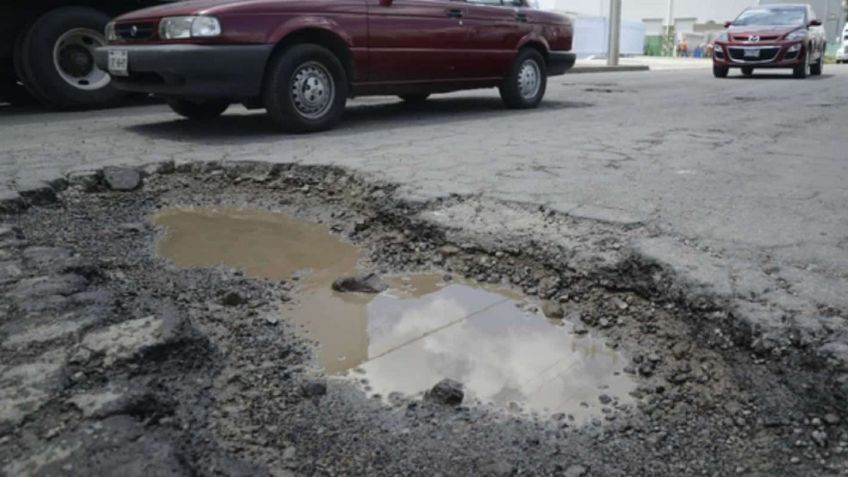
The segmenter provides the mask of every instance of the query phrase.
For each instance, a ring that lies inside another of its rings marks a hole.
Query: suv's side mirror
[[[821,20],[819,19],[814,19],[809,22],[809,26],[822,26],[823,24]]]
[[[727,21],[724,23],[724,27],[727,28],[729,28],[732,24],[732,22],[731,21]]]

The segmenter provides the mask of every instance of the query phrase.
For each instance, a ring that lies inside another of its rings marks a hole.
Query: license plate
[[[743,55],[747,58],[759,58],[760,54],[760,50],[758,49],[746,49],[745,51],[745,55]]]
[[[108,58],[108,69],[110,74],[117,76],[128,76],[128,65],[129,61],[128,56],[128,52],[124,50],[110,50]]]

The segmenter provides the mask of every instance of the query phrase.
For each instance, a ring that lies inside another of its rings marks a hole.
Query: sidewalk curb
[[[576,66],[569,71],[569,74],[602,73],[625,72],[634,72],[649,71],[650,67],[647,65],[621,65],[617,66]]]

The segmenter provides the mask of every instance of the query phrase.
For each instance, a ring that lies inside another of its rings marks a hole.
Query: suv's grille
[[[779,36],[756,36],[756,35],[752,37],[758,38],[757,42],[762,42],[775,41],[779,39]],[[732,40],[740,42],[747,42],[751,41],[752,36],[744,35],[737,36],[733,36]]]
[[[775,59],[780,50],[780,47],[770,47],[758,48],[755,57],[748,54],[752,48],[748,48],[728,47],[730,57],[735,61],[740,62],[767,62]]]
[[[119,38],[127,40],[143,40],[152,38],[154,36],[155,28],[155,24],[152,22],[130,22],[126,23],[120,23],[115,25],[115,33]]]

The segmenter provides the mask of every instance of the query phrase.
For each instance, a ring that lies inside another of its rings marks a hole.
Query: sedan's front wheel
[[[330,129],[338,123],[344,111],[348,93],[347,75],[340,61],[331,51],[318,45],[310,44],[298,44],[278,54],[272,62],[266,81],[264,96],[265,107],[274,122],[283,130],[298,133],[316,132]]]
[[[526,49],[519,52],[509,75],[500,86],[500,94],[503,101],[508,107],[518,109],[536,108],[543,98],[546,90],[547,79],[546,62],[540,53],[534,49]]]
[[[804,56],[801,62],[794,68],[793,72],[793,76],[797,79],[804,79],[808,77],[810,73],[809,55],[807,52]]]
[[[814,76],[818,76],[822,75],[823,71],[824,61],[824,52],[819,57],[819,58],[815,64],[811,66],[810,73]]]

